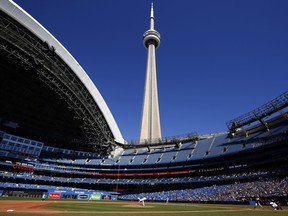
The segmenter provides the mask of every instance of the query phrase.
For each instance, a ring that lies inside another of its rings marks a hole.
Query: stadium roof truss
[[[259,120],[261,124],[268,130],[269,130],[268,126],[264,120],[263,119],[268,116],[269,116],[278,111],[287,118],[287,114],[281,111],[282,110],[286,107],[288,106],[288,92],[284,93],[258,108],[251,111],[241,116],[231,120],[226,123],[230,131],[233,131],[244,126]]]
[[[71,67],[63,58],[67,53],[62,56],[56,52],[57,48],[42,39],[32,31],[31,31],[5,13],[0,11],[0,54],[4,56],[15,64],[28,71],[34,71],[42,82],[58,95],[61,100],[65,102],[68,109],[72,110],[77,114],[73,117],[80,120],[82,124],[80,128],[85,136],[86,144],[94,146],[96,148],[103,148],[112,147],[116,140],[122,142],[122,137],[116,124],[102,97],[100,97],[100,102],[95,99],[95,93],[91,92],[91,86],[83,81],[83,77],[81,77],[75,72],[75,68]],[[12,4],[9,0],[5,2]],[[57,52],[63,52],[61,49]],[[97,90],[95,86],[93,91]]]

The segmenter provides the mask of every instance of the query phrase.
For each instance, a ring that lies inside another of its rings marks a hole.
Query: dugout
[[[43,190],[34,190],[28,189],[30,190],[22,189],[3,189],[2,192],[1,196],[4,197],[11,197],[28,198],[37,198],[41,199],[42,195],[47,191]]]

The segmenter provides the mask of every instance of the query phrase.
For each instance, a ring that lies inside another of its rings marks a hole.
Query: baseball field
[[[125,202],[123,201],[89,201],[47,200],[43,201],[39,200],[0,199],[0,215],[33,215],[33,216],[49,214],[55,216],[80,216],[89,216],[93,215],[102,216],[113,216],[120,215],[139,216],[143,215],[156,216],[162,215],[175,216],[219,216],[269,216],[275,215],[276,216],[288,215],[288,209],[287,207],[282,210],[274,210],[269,206],[264,206],[264,208],[258,208],[254,209],[253,206],[231,205],[198,204],[194,204],[156,203],[146,202],[144,207],[136,201]]]

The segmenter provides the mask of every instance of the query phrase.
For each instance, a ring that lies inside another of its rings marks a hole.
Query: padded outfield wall
[[[43,195],[45,195],[45,199],[52,199],[56,200],[61,199],[67,199],[88,200],[117,200],[118,196],[114,194],[107,192],[100,192],[81,190],[65,190],[51,189],[47,190],[43,189],[28,189],[10,188],[6,188],[8,189],[4,189],[0,190],[0,197],[9,197],[30,198],[37,198],[42,199]]]

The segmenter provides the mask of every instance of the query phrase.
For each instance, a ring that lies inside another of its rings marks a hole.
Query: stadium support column
[[[156,49],[160,44],[160,35],[154,28],[154,17],[153,2],[151,6],[150,25],[150,29],[144,33],[143,38],[143,45],[147,48],[148,52],[147,60],[146,73],[146,79],[145,83],[143,103],[142,110],[142,114],[141,125],[140,130],[139,143],[149,142],[149,143],[153,142],[157,142],[161,138],[160,117],[159,113],[158,96],[157,84],[156,67]]]

